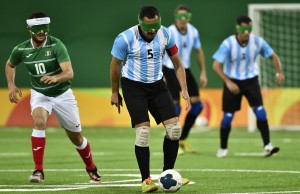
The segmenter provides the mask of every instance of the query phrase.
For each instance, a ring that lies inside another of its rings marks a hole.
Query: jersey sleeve
[[[15,47],[12,52],[9,58],[10,62],[14,65],[18,65],[22,60],[21,55],[22,57],[22,54],[20,50],[18,50],[18,47]]]
[[[114,42],[113,47],[111,52],[112,56],[120,60],[124,60],[127,56],[129,51],[128,45],[125,40],[122,34],[121,34],[117,36]]]
[[[70,61],[70,58],[67,50],[65,45],[60,41],[58,41],[56,46],[55,47],[54,52],[55,50],[56,57],[59,64],[61,63]]]
[[[224,64],[227,56],[228,56],[229,52],[229,48],[225,41],[223,41],[218,50],[214,53],[213,58],[215,60],[223,64],[223,62]]]
[[[273,54],[273,50],[268,43],[264,40],[262,41],[262,45],[260,53],[264,58],[268,58],[269,57]]]
[[[166,44],[166,49],[172,49],[170,48],[174,47],[174,44],[176,47],[175,37],[172,33],[170,29],[167,29],[168,37],[169,35],[167,45]]]

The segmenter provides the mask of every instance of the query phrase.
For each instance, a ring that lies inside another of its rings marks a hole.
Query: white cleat
[[[272,156],[274,154],[278,152],[279,152],[280,148],[278,147],[273,147],[271,143],[270,143],[264,147],[263,155],[266,157]]]
[[[220,148],[217,152],[216,156],[219,158],[222,158],[227,156],[228,151],[229,150],[225,149]]]

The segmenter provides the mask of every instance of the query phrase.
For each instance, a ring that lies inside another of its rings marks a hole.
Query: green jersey
[[[30,39],[16,46],[13,50],[10,57],[10,62],[14,65],[25,65],[29,72],[31,83],[32,89],[33,89],[47,96],[57,96],[63,93],[70,88],[71,84],[69,80],[65,82],[49,84],[41,82],[40,79],[44,76],[50,76],[61,73],[62,71],[59,64],[61,63],[70,61],[70,57],[64,44],[60,40],[56,38],[51,36],[47,36],[45,43],[41,48],[34,48],[34,47]]]

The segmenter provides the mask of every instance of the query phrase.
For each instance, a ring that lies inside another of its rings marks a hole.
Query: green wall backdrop
[[[5,64],[13,47],[29,38],[29,34],[26,30],[26,19],[32,12],[41,11],[45,12],[51,19],[50,34],[62,40],[66,45],[70,54],[75,74],[75,78],[72,82],[73,87],[110,87],[109,72],[109,68],[111,57],[110,53],[114,39],[118,34],[137,23],[137,15],[141,7],[145,5],[155,5],[159,10],[162,16],[162,25],[167,26],[173,23],[173,10],[179,4],[184,4],[190,7],[193,14],[191,23],[197,27],[200,33],[202,44],[205,54],[209,82],[208,88],[220,88],[222,84],[220,80],[213,72],[211,67],[212,61],[211,57],[223,39],[228,36],[234,33],[235,20],[237,16],[248,13],[247,7],[249,3],[300,3],[300,0],[234,0],[158,0],[147,1],[143,0],[53,0],[49,1],[43,0],[1,0],[0,13],[0,21],[1,25],[0,30],[0,62],[2,69],[0,72],[0,87],[6,87],[5,70]],[[17,70],[16,82],[19,87],[29,87],[29,78],[25,67],[19,66]],[[199,70],[194,56],[193,61],[193,69],[195,76],[199,76]]]

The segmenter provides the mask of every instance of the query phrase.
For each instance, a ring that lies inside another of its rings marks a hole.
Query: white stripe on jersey
[[[137,25],[121,33],[121,34],[127,44],[128,48],[128,54],[126,58],[123,62],[122,71],[122,77],[125,77],[131,80],[137,81],[145,83],[152,83],[161,79],[163,75],[161,69],[162,71],[162,57],[164,53],[166,45],[167,45],[168,41],[167,37],[164,35],[163,28],[167,29],[162,26],[160,30],[158,30],[157,34],[153,40],[149,43],[144,40],[140,35],[138,29],[138,25]]]
[[[173,36],[174,34],[176,44],[178,48],[180,58],[182,62],[185,69],[190,68],[191,64],[190,58],[193,48],[200,48],[201,46],[198,30],[191,24],[189,22],[187,25],[187,31],[185,35],[182,35],[177,29],[175,24],[172,25],[168,28],[171,32]],[[175,69],[172,62],[167,54],[165,54],[163,65],[171,69]]]

